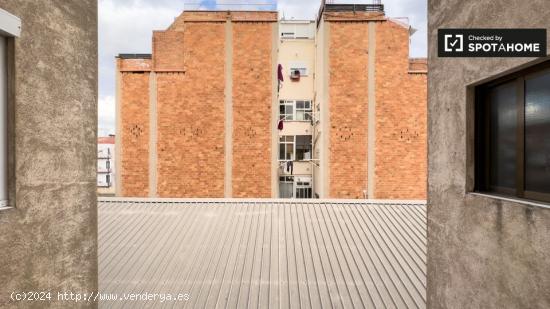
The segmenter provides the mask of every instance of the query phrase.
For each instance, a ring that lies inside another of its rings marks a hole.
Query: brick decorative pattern
[[[166,55],[178,63],[185,63],[185,73],[157,73],[157,111],[158,115],[157,168],[157,192],[160,197],[223,197],[224,193],[224,89],[225,85],[224,68],[225,23],[187,24],[181,52]]]
[[[272,81],[273,76],[272,69],[272,23],[233,23],[233,149],[232,188],[234,197],[271,197],[271,127]]]
[[[330,138],[329,161],[330,177],[329,184],[330,188],[329,197],[334,198],[363,198],[367,185],[367,162],[368,102],[367,84],[368,46],[368,26],[366,22],[354,22],[350,23],[330,22],[329,53],[329,70],[330,78],[329,85],[330,107]]]
[[[149,188],[148,176],[149,142],[149,73],[129,73],[123,72],[121,75],[121,99],[120,103],[121,115],[121,148],[122,152],[121,161],[121,166],[117,168],[117,172],[121,173],[121,193],[123,196],[144,197],[148,196]]]
[[[376,24],[376,99],[377,103],[376,112],[376,173],[375,197],[382,199],[426,199],[427,165],[427,85],[426,74],[409,74],[408,44],[409,40],[409,33],[407,29],[396,23],[390,21]],[[419,60],[414,62],[414,66],[421,66],[423,61]]]

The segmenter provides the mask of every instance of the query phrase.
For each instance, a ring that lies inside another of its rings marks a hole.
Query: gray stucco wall
[[[52,298],[57,299],[57,291],[88,292],[97,290],[97,223],[96,190],[97,64],[97,4],[95,0],[48,1],[24,0],[0,0],[0,7],[22,19],[22,36],[15,40],[13,87],[15,115],[15,126],[11,123],[10,132],[14,148],[11,159],[16,171],[10,178],[13,184],[15,209],[0,211],[0,308],[36,308],[55,307],[72,308],[97,306],[83,303],[10,302],[10,293],[14,291],[52,291]]]
[[[506,201],[467,193],[473,190],[472,126],[467,124],[473,114],[466,86],[535,60],[524,58],[437,58],[437,28],[460,28],[533,27],[550,29],[550,13],[548,0],[478,0],[474,1],[454,0],[445,1],[428,0],[429,22],[429,174],[428,227],[428,307],[433,308],[550,308],[550,209],[522,203]]]

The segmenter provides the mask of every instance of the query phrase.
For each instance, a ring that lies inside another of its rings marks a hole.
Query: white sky
[[[203,8],[215,8],[216,0],[99,0],[99,109],[98,113],[99,129],[98,136],[104,136],[115,133],[115,56],[121,53],[151,53],[152,30],[165,30],[186,6],[187,9],[197,9],[200,2]],[[427,0],[381,0],[385,7],[386,15],[390,17],[408,17],[411,25],[418,30],[411,38],[410,57],[425,57],[427,53]],[[321,0],[277,0],[277,9],[288,19],[292,17],[299,19],[314,19],[318,11]],[[248,3],[247,9],[255,8],[252,4],[265,4],[276,0],[218,0],[217,4],[230,3]],[[347,2],[354,3],[370,3],[370,1],[359,0]],[[221,10],[229,7],[221,5]],[[239,7],[232,6],[231,10]]]

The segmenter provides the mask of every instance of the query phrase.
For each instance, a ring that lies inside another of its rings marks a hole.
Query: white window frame
[[[296,137],[292,135],[283,135],[279,136],[279,152],[278,161],[283,162],[290,161],[294,161],[295,157],[296,150],[295,145]],[[285,158],[281,159],[280,154],[280,147],[281,143],[285,145]],[[290,160],[286,158],[287,149],[288,145],[292,145],[292,151],[291,158]],[[291,141],[287,141],[287,137],[291,137],[292,139]]]
[[[310,158],[309,160],[307,159],[296,160],[296,144],[297,136],[311,136],[309,135],[280,135],[279,138],[279,145],[278,152],[279,150],[278,160],[279,162],[294,161],[307,161],[311,160],[313,155],[313,144],[312,144],[311,145]],[[285,145],[285,158],[281,160],[280,153],[280,147],[281,143]],[[286,159],[287,147],[290,147],[286,145],[292,145],[292,148],[291,159]],[[287,138],[291,138],[291,141],[287,140]],[[312,138],[312,142],[310,143],[313,143],[313,139]]]
[[[304,177],[305,176],[294,176],[282,175],[280,176],[279,177],[279,186],[280,188],[282,183],[287,184],[292,184],[292,195],[292,199],[298,198],[298,193],[297,195],[298,190],[304,190],[311,189],[311,194],[310,199],[313,198],[312,178],[308,176]],[[307,197],[303,199],[308,199]],[[288,180],[291,179],[293,180]]]
[[[0,8],[0,95],[0,209],[4,209],[9,208],[9,206],[8,163],[8,79],[8,39],[14,37],[19,37],[21,29],[21,22],[19,18]]]
[[[311,189],[310,194],[311,192],[311,196],[308,198],[313,198],[312,178],[310,177],[303,177],[297,176],[299,177],[294,177],[294,185],[293,194],[294,198],[297,198],[298,194],[297,195],[298,190],[304,190]],[[304,198],[307,199],[308,197]]]
[[[313,108],[312,110],[313,101],[311,100],[280,100],[279,103],[279,118],[280,120],[289,121],[311,121],[312,118],[313,120]],[[285,110],[285,114],[281,114],[280,112],[280,108],[282,105],[287,106],[292,106],[293,110],[292,114],[288,114],[286,112],[286,107]],[[297,117],[298,114],[297,111],[302,111],[306,114],[310,114],[310,119],[306,119],[298,120]],[[304,104],[308,103],[309,104],[309,108],[297,108],[297,102],[304,102]],[[287,116],[291,115],[291,118]]]
[[[295,177],[286,175],[285,176],[281,175],[280,177],[279,175],[279,181],[278,186],[279,184],[279,190],[281,187],[281,185],[282,183],[287,184],[292,184],[292,188],[291,193],[292,191],[292,197],[289,198],[294,198],[295,194],[295,188],[294,181]],[[281,194],[282,193],[280,190],[279,195],[279,198],[288,198],[286,197],[282,197]],[[283,180],[280,179],[282,178]],[[288,180],[291,179],[293,180]]]

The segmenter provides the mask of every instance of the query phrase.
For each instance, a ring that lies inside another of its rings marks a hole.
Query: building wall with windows
[[[290,198],[313,198],[313,169],[316,163],[313,159],[313,122],[316,116],[314,112],[314,81],[316,76],[315,65],[315,25],[314,21],[288,20],[280,20],[279,25],[279,35],[278,64],[282,66],[283,80],[280,84],[278,96],[279,121],[283,122],[283,129],[278,131],[278,141],[279,145],[278,154],[279,197]],[[288,167],[288,162],[292,162],[292,168]]]
[[[426,199],[426,61],[421,59],[409,59],[409,24],[385,16],[380,5],[376,12],[354,12],[354,6],[324,4],[318,21],[278,20],[275,12],[185,12],[165,31],[154,31],[152,56],[121,55],[118,60],[120,80],[118,105],[121,112],[119,125],[121,169],[118,193],[125,196],[200,197],[281,197],[280,186],[285,186],[296,175],[311,187],[311,197],[330,198],[354,198]],[[124,83],[130,78],[137,80],[132,86]],[[282,81],[278,81],[279,65]]]
[[[550,308],[550,207],[544,196],[525,194],[530,188],[539,193],[550,192],[547,179],[542,187],[534,188],[527,183],[534,174],[521,173],[520,166],[538,165],[536,177],[549,178],[550,174],[548,155],[550,116],[549,75],[541,72],[549,58],[437,58],[437,30],[441,28],[544,28],[550,31],[550,12],[546,9],[549,1],[539,0],[522,2],[485,0],[473,2],[455,0],[443,2],[429,0],[428,5],[429,64],[430,70],[428,85],[429,140],[427,306],[433,308]],[[497,136],[488,142],[477,144],[476,131],[489,127],[489,132],[502,133],[507,136]],[[483,107],[493,107],[492,120],[480,119]],[[492,98],[489,104],[476,94],[476,90],[487,89]],[[490,84],[503,77],[512,78],[513,84],[500,86]],[[478,152],[491,145],[490,162]],[[518,136],[525,139],[524,151],[518,151],[516,140]],[[489,168],[489,182],[485,183],[484,175],[476,172]],[[522,68],[539,75],[522,75]],[[529,130],[535,133],[535,140],[530,140]],[[532,82],[541,82],[541,86],[534,88]],[[517,111],[525,112],[525,117],[518,117]],[[524,161],[517,158],[525,153]],[[517,125],[523,119],[525,125]],[[533,94],[540,99],[534,101]],[[531,151],[534,157],[528,158]],[[517,134],[523,128],[525,132]]]
[[[0,120],[3,125],[7,122],[7,170],[1,165],[0,173],[7,173],[8,207],[0,208],[0,308],[62,307],[73,306],[84,308],[98,307],[93,303],[68,304],[57,300],[57,291],[98,292],[96,172],[97,158],[97,88],[98,84],[97,1],[66,1],[2,0],[0,8],[19,18],[21,22],[20,36],[5,38],[7,57],[0,60],[5,61],[6,67],[0,66],[0,74],[6,78],[7,119]],[[12,292],[35,292],[51,291],[52,301],[17,302],[10,299]],[[0,36],[7,37],[3,27],[6,16],[0,11]]]

